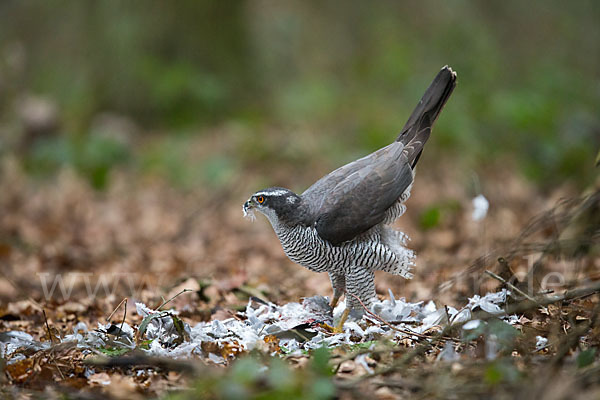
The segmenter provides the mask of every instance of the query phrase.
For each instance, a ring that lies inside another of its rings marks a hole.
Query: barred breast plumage
[[[412,275],[410,271],[414,265],[414,252],[402,246],[406,243],[406,235],[382,225],[341,245],[335,246],[319,237],[315,227],[299,226],[291,228],[284,225],[273,227],[286,255],[294,262],[316,272],[334,272],[342,269],[346,270],[351,266],[356,265],[371,270],[381,270],[410,279]]]

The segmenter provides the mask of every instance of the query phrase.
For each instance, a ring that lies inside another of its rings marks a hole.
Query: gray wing
[[[311,208],[310,213],[314,224],[320,237],[334,244],[338,244],[350,240],[383,221],[387,210],[397,201],[400,196],[412,182],[413,178],[412,169],[404,151],[404,145],[399,142],[395,142],[365,157],[344,166],[323,177],[304,192],[302,196]]]
[[[386,212],[398,199],[412,182],[414,168],[430,135],[432,126],[452,93],[456,85],[456,73],[446,65],[436,76],[417,105],[395,142],[363,158],[342,167],[322,178],[304,192],[302,196],[309,208],[306,224],[315,224],[318,234],[335,245],[350,240],[384,220]]]

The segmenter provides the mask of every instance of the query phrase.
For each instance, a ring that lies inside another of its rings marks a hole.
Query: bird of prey
[[[433,125],[456,85],[456,73],[446,65],[435,77],[394,142],[362,158],[343,166],[323,177],[301,194],[297,194],[285,188],[273,187],[257,191],[243,205],[244,216],[253,218],[255,210],[265,215],[279,239],[286,255],[294,262],[316,272],[328,272],[333,289],[332,308],[336,305],[342,294],[346,294],[346,307],[336,330],[340,332],[350,312],[354,315],[362,314],[362,302],[367,308],[375,297],[374,271],[381,270],[408,278],[412,277],[410,271],[414,263],[414,253],[405,247],[406,235],[388,226],[405,212],[404,203],[409,197],[415,174],[415,167],[420,157]]]

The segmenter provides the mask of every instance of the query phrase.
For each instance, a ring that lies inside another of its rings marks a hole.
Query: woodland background
[[[49,331],[63,337],[80,320],[92,325],[104,320],[125,297],[154,307],[186,287],[194,292],[177,297],[172,304],[188,323],[228,317],[255,295],[280,304],[307,296],[332,294],[327,277],[307,271],[287,261],[267,221],[259,217],[255,224],[243,219],[241,206],[251,193],[266,186],[283,186],[299,192],[331,170],[393,141],[428,84],[442,66],[449,65],[458,73],[458,85],[436,125],[420,163],[408,210],[397,226],[408,234],[418,255],[415,280],[377,275],[377,292],[383,299],[389,289],[410,301],[429,301],[458,307],[474,295],[496,290],[501,283],[482,273],[486,269],[498,271],[497,257],[509,257],[510,272],[525,277],[535,260],[543,264],[536,285],[550,272],[560,273],[556,291],[597,282],[600,277],[597,240],[600,205],[563,202],[583,195],[598,194],[599,181],[595,160],[600,144],[600,3],[593,1],[422,1],[418,2],[306,1],[134,1],[56,2],[5,0],[0,5],[0,333],[18,329],[46,341]],[[594,396],[600,383],[575,365],[583,351],[585,368],[597,368],[596,295],[528,315],[540,332],[554,332],[557,338],[544,354],[518,359],[508,354],[493,362],[472,354],[451,365],[435,364],[436,351],[414,362],[413,372],[402,372],[402,384],[363,382],[349,390],[327,369],[341,354],[309,355],[290,370],[289,386],[277,388],[247,372],[268,361],[248,357],[230,367],[213,369],[202,378],[162,369],[150,377],[124,369],[106,369],[108,386],[77,371],[80,353],[61,353],[60,369],[24,368],[18,375],[5,359],[0,394],[12,397],[62,394],[66,396],[202,396],[228,397],[222,382],[235,382],[247,397],[286,398],[349,397],[372,392],[381,398],[542,395]],[[589,322],[585,347],[560,339],[570,318]],[[74,283],[71,295],[45,294],[42,279],[60,275]],[[472,221],[472,199],[480,193],[490,201],[489,211],[484,221]],[[574,240],[557,251],[551,246],[521,246],[526,237],[543,244],[570,235]],[[302,385],[325,377],[317,395]],[[110,290],[88,291],[105,278]],[[348,376],[364,374],[359,366],[349,366]],[[554,214],[539,215],[560,205]],[[75,378],[64,378],[70,367]]]

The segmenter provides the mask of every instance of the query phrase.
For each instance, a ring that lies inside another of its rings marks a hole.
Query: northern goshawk
[[[342,326],[350,311],[363,312],[358,297],[367,307],[375,296],[374,271],[381,270],[408,278],[412,277],[410,271],[414,263],[414,253],[405,247],[406,235],[388,226],[405,212],[404,202],[408,199],[415,174],[414,169],[428,139],[433,125],[456,85],[456,74],[448,65],[438,73],[413,112],[396,140],[392,143],[360,159],[343,166],[323,177],[301,194],[297,194],[285,188],[273,187],[257,191],[243,205],[244,216],[254,217],[254,209],[265,215],[270,222],[283,247],[285,254],[294,262],[316,272],[328,272],[333,288],[332,308],[336,305],[341,295],[346,293],[346,308],[338,329]]]

